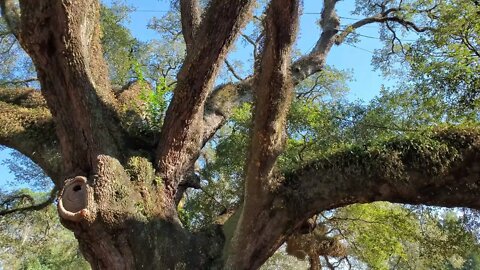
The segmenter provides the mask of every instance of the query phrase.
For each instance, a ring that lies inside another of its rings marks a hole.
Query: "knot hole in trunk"
[[[89,197],[91,190],[89,189],[86,177],[80,176],[75,177],[66,181],[63,189],[59,197],[58,204],[58,210],[61,217],[67,220],[78,222],[83,219],[88,215],[89,211]]]

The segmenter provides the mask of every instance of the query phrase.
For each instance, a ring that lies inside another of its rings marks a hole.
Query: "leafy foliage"
[[[89,265],[83,258],[78,249],[78,244],[72,234],[62,226],[58,220],[58,215],[54,204],[42,210],[34,212],[14,213],[0,218],[0,259],[2,269],[90,269]],[[28,190],[21,190],[13,194],[7,194],[10,196],[25,194],[34,198],[35,202],[39,202],[45,200],[45,193],[35,193]],[[31,202],[24,199],[14,201],[7,207],[15,208],[30,204]],[[4,194],[1,199],[5,199]]]
[[[128,19],[129,13],[132,9],[128,7],[120,2],[114,2],[110,8],[103,6],[101,8],[101,23],[103,34],[101,40],[104,50],[104,56],[109,66],[109,73],[113,84],[121,86],[125,85],[130,79],[132,76],[132,68],[135,60],[138,56],[138,48],[140,44],[131,34],[129,30],[121,24]]]
[[[464,265],[472,250],[477,250],[480,246],[472,233],[468,231],[460,218],[452,211],[439,211],[434,208],[422,207],[405,207],[381,202],[367,205],[353,205],[339,209],[326,219],[347,241],[350,247],[350,254],[356,257],[372,269],[446,269],[450,267],[454,269],[459,269]]]
[[[462,109],[474,110],[478,105],[480,82],[479,76],[480,72],[480,24],[479,20],[480,6],[474,1],[463,0],[459,1],[445,1],[429,16],[434,20],[435,28],[428,36],[417,41],[407,55],[412,71],[410,76],[415,79],[415,84],[419,91],[433,95],[442,96],[448,101]]]

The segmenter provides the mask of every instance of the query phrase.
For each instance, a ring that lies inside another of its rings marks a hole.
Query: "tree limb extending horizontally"
[[[27,206],[23,206],[21,207],[2,210],[0,212],[0,216],[4,216],[9,214],[30,211],[36,211],[41,210],[47,207],[52,204],[55,200],[57,193],[58,190],[54,187],[50,192],[48,199],[40,203]],[[23,197],[27,196],[29,197],[29,201],[33,203],[33,198],[30,197],[32,196],[26,195],[21,194],[19,195],[15,195],[15,198],[7,198],[7,200],[11,199],[16,200]]]

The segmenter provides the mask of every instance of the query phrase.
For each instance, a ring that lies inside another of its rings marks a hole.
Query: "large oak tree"
[[[285,148],[287,115],[296,85],[325,68],[326,58],[334,44],[340,45],[358,28],[371,23],[382,23],[395,34],[392,25],[420,32],[433,30],[410,22],[406,13],[416,6],[405,7],[403,1],[357,1],[362,5],[370,5],[368,16],[340,31],[340,20],[335,10],[337,0],[324,0],[320,23],[322,31],[312,51],[292,62],[292,47],[295,41],[300,10],[300,0],[271,0],[262,19],[263,32],[253,74],[240,82],[214,85],[220,67],[243,27],[253,18],[251,14],[255,1],[243,0],[211,0],[203,9],[197,0],[180,0],[182,34],[186,44],[186,56],[177,77],[176,85],[159,134],[132,133],[128,119],[142,118],[137,109],[142,89],[134,84],[120,91],[112,91],[100,41],[99,16],[100,4],[94,0],[71,1],[63,0],[1,0],[2,15],[17,40],[33,60],[42,91],[30,89],[0,89],[0,144],[16,149],[38,164],[53,181],[58,194],[58,212],[64,226],[73,231],[83,253],[94,269],[255,269],[262,265],[291,235],[309,231],[309,218],[320,212],[355,203],[379,201],[446,206],[459,206],[480,209],[480,134],[477,128],[448,128],[435,130],[423,141],[397,139],[375,146],[339,151],[289,171],[279,169],[276,161]],[[194,166],[204,146],[227,121],[236,107],[246,100],[253,100],[254,108],[247,157],[243,176],[244,192],[240,206],[225,213],[224,217],[200,232],[191,232],[184,228],[178,216],[177,205],[187,188],[198,186]],[[434,6],[416,12],[428,14]],[[42,208],[47,202],[29,208]]]

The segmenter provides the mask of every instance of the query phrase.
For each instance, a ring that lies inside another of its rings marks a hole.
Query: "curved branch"
[[[453,207],[465,207],[480,209],[480,144],[480,132],[479,128],[469,129],[461,129],[451,128],[435,132],[427,138],[419,140],[400,139],[388,142],[380,146],[346,150],[312,163],[286,176],[285,191],[290,200],[300,203],[302,211],[306,213],[316,212],[335,208],[354,203],[364,203],[376,201],[387,201],[399,203],[420,204]],[[298,204],[295,211],[299,211]]]
[[[213,136],[226,122],[230,118],[234,108],[239,106],[245,102],[251,102],[253,98],[253,92],[252,85],[253,79],[250,77],[242,81],[235,83],[231,83],[218,86],[207,99],[203,117],[203,124],[204,128],[202,138],[202,148]]]
[[[234,84],[229,84],[221,85],[212,91],[206,102],[203,118],[204,127],[203,134],[202,146],[224,125],[231,115],[234,108],[245,102],[251,102],[253,99],[253,94],[252,75],[244,80]],[[324,0],[324,8],[322,12],[322,23],[323,31],[315,46],[310,53],[301,57],[291,64],[291,75],[293,79],[293,84],[296,85],[308,77],[324,69],[326,57],[334,43],[334,38],[338,30],[340,23],[339,19],[335,11],[336,0]]]
[[[279,188],[270,193],[271,201],[268,207],[263,207],[262,215],[256,218],[255,227],[264,229],[256,231],[255,246],[257,254],[263,253],[257,260],[264,260],[271,254],[310,217],[316,213],[356,203],[364,203],[376,201],[387,201],[399,203],[437,205],[436,206],[480,208],[480,136],[480,128],[470,129],[458,129],[452,128],[435,132],[429,137],[422,140],[397,139],[374,147],[348,149],[325,157],[293,172],[279,177]],[[231,218],[226,224],[237,222]]]
[[[346,27],[346,29],[336,36],[335,40],[335,44],[340,45],[345,39],[348,35],[352,33],[357,29],[368,24],[375,23],[396,22],[402,25],[407,28],[413,28],[417,32],[425,32],[434,29],[430,27],[422,27],[418,26],[414,23],[397,16],[388,16],[391,14],[401,10],[401,8],[391,8],[374,16],[368,17],[360,20]]]
[[[50,178],[57,184],[60,178],[61,170],[59,147],[55,133],[53,119],[39,91],[31,89],[0,89],[0,144],[17,150],[29,158],[41,167]]]
[[[43,202],[33,205],[17,208],[9,209],[0,211],[0,216],[4,216],[9,214],[22,212],[29,211],[36,211],[41,210],[47,207],[53,203],[56,197],[57,190],[55,187],[50,193],[49,198]]]
[[[324,0],[324,6],[322,11],[320,24],[323,30],[320,37],[315,46],[310,53],[298,59],[292,66],[292,71],[294,78],[294,82],[297,83],[305,79],[315,73],[323,69],[328,54],[335,41],[335,37],[339,30],[340,22],[338,15],[336,14],[335,7],[338,0]]]
[[[273,0],[267,8],[265,20],[265,36],[264,47],[258,64],[255,71],[254,85],[255,93],[255,104],[252,133],[245,173],[245,192],[243,205],[228,253],[225,268],[238,269],[250,264],[252,269],[259,267],[264,261],[258,261],[271,251],[267,248],[263,249],[261,244],[253,248],[251,243],[256,241],[258,234],[269,234],[264,226],[265,219],[269,218],[262,209],[269,208],[271,202],[270,191],[274,173],[273,169],[279,154],[283,151],[286,139],[285,128],[287,114],[293,95],[293,81],[289,70],[291,61],[291,53],[296,34],[299,15],[299,1],[285,0]]]

